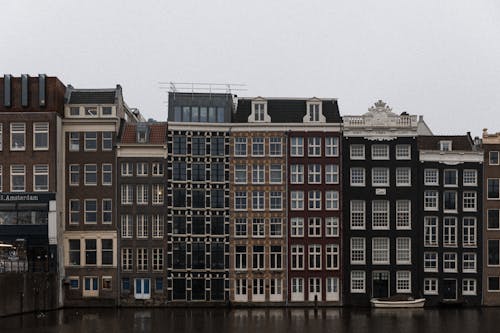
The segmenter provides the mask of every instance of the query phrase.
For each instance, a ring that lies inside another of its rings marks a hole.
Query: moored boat
[[[378,299],[374,298],[370,300],[373,307],[378,308],[420,308],[424,307],[425,302],[425,298],[414,299],[410,297],[405,300],[397,299],[399,300],[383,299]]]

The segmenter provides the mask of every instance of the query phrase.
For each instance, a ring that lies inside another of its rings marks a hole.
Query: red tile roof
[[[146,125],[149,127],[149,136],[146,144],[165,144],[167,141],[167,123],[151,123]],[[121,143],[126,144],[132,144],[137,143],[137,137],[136,132],[137,124],[133,123],[126,123],[121,139]]]

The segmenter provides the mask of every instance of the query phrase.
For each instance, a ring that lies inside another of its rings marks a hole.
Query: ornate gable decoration
[[[418,121],[418,116],[414,115],[410,115],[404,112],[400,115],[393,112],[391,107],[381,100],[378,100],[374,105],[368,108],[368,112],[359,116],[344,116],[344,133],[349,134],[349,136],[369,136],[378,139],[382,138],[386,139],[389,137],[394,138],[398,136],[404,136],[415,135],[417,131]]]

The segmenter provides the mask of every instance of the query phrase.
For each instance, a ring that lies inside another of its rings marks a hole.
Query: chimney
[[[11,90],[12,76],[9,74],[5,74],[4,77],[4,106],[6,107],[10,107],[12,106],[11,95]]]
[[[44,74],[39,74],[38,82],[39,84],[39,106],[41,107],[45,107],[46,105],[46,75]]]
[[[26,74],[22,74],[21,77],[21,104],[23,107],[27,107],[28,105],[29,97],[28,99],[29,93],[28,94],[29,86],[29,76]]]

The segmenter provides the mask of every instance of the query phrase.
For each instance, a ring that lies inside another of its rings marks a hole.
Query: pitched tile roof
[[[148,136],[146,144],[165,144],[167,141],[167,123],[145,123],[148,128]],[[122,134],[120,142],[123,144],[133,144],[137,143],[137,124],[133,123],[126,123]]]

